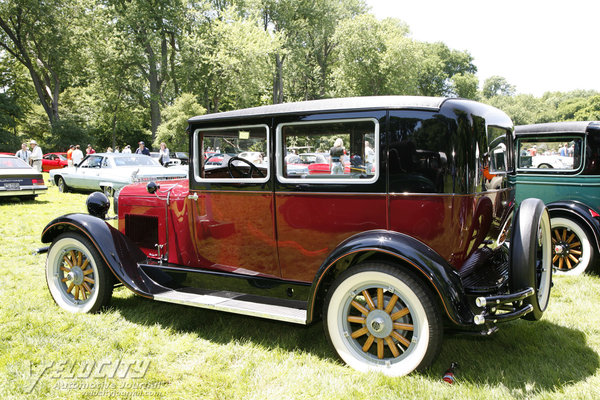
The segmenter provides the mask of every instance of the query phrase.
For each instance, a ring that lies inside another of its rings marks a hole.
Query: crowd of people
[[[20,150],[15,153],[15,156],[21,159],[39,172],[42,172],[42,163],[43,153],[41,148],[34,139],[29,142],[30,150],[27,143],[23,143]],[[68,165],[70,167],[78,165],[84,159],[84,154],[79,145],[70,145],[66,153]],[[159,157],[158,161],[165,166],[170,160],[170,154],[169,150],[164,142],[160,143]],[[109,147],[106,150],[107,153],[117,153],[132,154],[131,145],[127,145],[121,150],[117,145],[115,148]],[[144,142],[140,141],[137,148],[134,153],[150,156],[150,150],[146,147]],[[86,155],[97,153],[90,143],[86,148]]]

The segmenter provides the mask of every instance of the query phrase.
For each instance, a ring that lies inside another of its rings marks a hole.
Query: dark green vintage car
[[[576,275],[586,272],[599,271],[600,225],[600,121],[591,122],[564,122],[515,126],[517,161],[517,173],[515,177],[517,202],[530,197],[537,197],[545,202],[550,212],[552,229],[553,253],[553,263],[556,273]]]

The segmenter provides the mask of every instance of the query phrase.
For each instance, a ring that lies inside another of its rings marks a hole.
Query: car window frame
[[[198,183],[227,183],[246,184],[267,183],[271,178],[271,132],[270,127],[266,124],[242,124],[240,125],[231,125],[207,128],[198,128],[194,130],[192,139],[193,151],[195,155],[193,162],[193,170],[194,180]],[[200,132],[204,132],[230,130],[251,129],[253,128],[264,128],[266,133],[266,153],[265,158],[270,161],[267,164],[267,172],[264,177],[254,178],[204,178],[200,176],[200,159],[203,159],[203,152],[200,147],[199,142],[199,138]]]
[[[338,184],[371,184],[378,181],[380,174],[380,151],[380,125],[379,120],[373,117],[351,118],[346,118],[340,117],[340,118],[309,121],[285,122],[279,123],[276,128],[276,148],[275,153],[276,161],[275,170],[278,181],[284,184],[296,184],[300,183],[305,184],[325,185]],[[284,167],[285,157],[283,153],[283,144],[282,131],[285,126],[300,125],[330,124],[344,122],[363,122],[365,121],[374,122],[374,140],[373,149],[375,153],[375,159],[373,164],[376,166],[374,175],[369,178],[350,178],[334,179],[312,178],[292,178],[284,176]]]
[[[538,174],[543,175],[576,175],[580,174],[584,167],[586,154],[586,137],[580,135],[564,133],[566,134],[558,136],[557,135],[547,136],[543,134],[517,136],[515,139],[515,171],[520,174],[534,175]],[[567,169],[547,168],[526,168],[520,167],[519,158],[520,144],[522,141],[529,142],[542,142],[546,141],[557,142],[571,141],[574,140],[581,140],[581,155],[578,167],[576,168]]]

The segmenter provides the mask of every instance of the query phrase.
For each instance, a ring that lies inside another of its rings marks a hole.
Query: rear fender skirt
[[[600,248],[600,218],[591,216],[590,210],[598,213],[595,207],[591,207],[583,203],[576,201],[558,201],[546,205],[550,214],[550,218],[557,216],[559,213],[564,216],[570,216],[575,221],[579,222],[584,226],[585,226],[593,233],[597,248]]]
[[[474,318],[467,301],[459,275],[440,255],[423,243],[407,235],[391,231],[381,230],[374,230],[355,235],[341,243],[330,255],[320,268],[312,284],[308,307],[308,322],[317,317],[318,312],[315,308],[333,278],[346,269],[365,260],[379,257],[391,260],[409,270],[429,284],[437,295],[449,319],[458,326],[472,326]]]
[[[140,269],[138,263],[145,262],[146,256],[129,238],[103,220],[87,214],[67,214],[52,221],[44,228],[41,239],[42,243],[50,243],[58,236],[65,232],[77,232],[88,238],[93,244],[117,279],[136,294],[149,298],[153,298],[152,293],[160,292],[162,288],[153,283]]]

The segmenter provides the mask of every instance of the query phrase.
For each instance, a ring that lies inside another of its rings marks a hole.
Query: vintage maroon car
[[[507,177],[514,173],[512,121],[500,110],[475,102],[459,99],[390,96],[321,100],[268,106],[196,117],[189,119],[190,161],[189,180],[129,185],[114,196],[118,230],[104,219],[110,204],[101,192],[88,197],[88,214],[69,214],[51,221],[43,231],[42,242],[50,244],[46,267],[47,284],[56,303],[71,312],[96,312],[109,303],[114,283],[121,283],[138,295],[157,300],[307,325],[323,318],[326,335],[341,358],[356,370],[399,376],[430,365],[441,349],[444,327],[486,334],[494,332],[498,323],[519,318],[540,319],[548,304],[551,285],[551,243],[548,213],[541,201],[527,198],[516,211]],[[285,162],[286,149],[299,145],[318,149],[340,137],[349,153],[364,158],[365,148],[376,151],[372,168],[341,170],[326,174],[288,173]],[[217,148],[230,156],[219,165],[206,165],[205,150]],[[494,190],[486,188],[482,172],[485,165],[500,181]],[[265,155],[260,165],[235,155],[251,151]]]
[[[68,166],[67,153],[48,153],[43,156],[42,161],[42,172],[48,172],[53,169],[57,169],[62,168]]]

